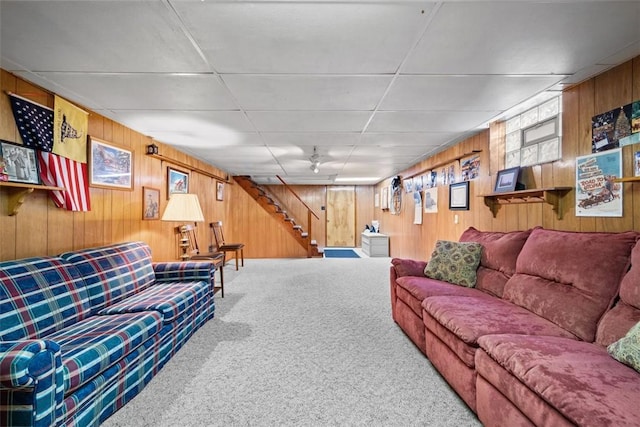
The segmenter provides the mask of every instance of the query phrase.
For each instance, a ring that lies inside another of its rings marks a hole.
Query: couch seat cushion
[[[151,337],[159,333],[162,326],[162,317],[160,313],[154,312],[132,313],[109,316],[93,316],[48,336],[47,338],[59,344],[61,348],[64,379],[64,389],[65,395],[81,386],[135,349]]]
[[[629,267],[631,252],[639,235],[635,232],[613,233],[592,233],[538,229],[532,231],[517,259],[516,272],[505,285],[503,298],[527,309],[570,331],[584,341],[594,341],[598,321],[611,305],[617,293],[622,279]]]
[[[127,242],[118,244],[63,253],[59,256],[75,265],[80,272],[86,284],[92,307],[95,312],[137,293],[153,284],[155,279],[155,275],[152,264],[151,251],[148,245],[142,242]]]
[[[460,242],[476,242],[482,244],[482,253],[480,265],[477,272],[476,288],[483,290],[499,297],[502,297],[505,284],[511,276],[515,273],[517,257],[530,234],[532,230],[504,232],[480,231],[470,226],[460,237]]]
[[[195,302],[204,298],[209,290],[208,283],[201,281],[196,282],[176,282],[160,283],[150,287],[141,292],[100,311],[99,314],[106,315],[137,312],[153,310],[157,311],[162,314],[164,323],[171,323],[188,309],[194,306]]]
[[[43,338],[52,333],[91,316],[89,298],[81,273],[72,265],[59,258],[47,257],[30,258],[0,262],[0,341],[14,341],[25,339]]]
[[[433,296],[449,295],[454,296],[464,296],[491,297],[477,289],[464,287],[438,280],[425,277],[407,276],[396,278],[397,287],[396,292],[397,297],[407,304],[418,316],[422,317],[422,302],[425,298]]]
[[[604,347],[589,343],[555,337],[508,335],[485,336],[479,339],[480,347],[503,368],[574,423],[583,426],[613,426],[636,425],[640,419],[640,374],[624,364],[618,362],[609,355]],[[477,367],[479,375],[483,375],[483,365],[478,362]]]
[[[472,297],[462,298],[454,296],[434,296],[424,300],[422,305],[426,312],[445,328],[467,344],[476,345],[478,338],[484,335],[512,333],[522,334],[559,336],[576,339],[574,335],[551,322],[530,312],[523,308],[516,305],[493,297],[485,298]]]

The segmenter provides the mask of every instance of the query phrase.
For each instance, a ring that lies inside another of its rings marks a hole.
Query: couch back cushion
[[[150,286],[156,280],[152,264],[151,251],[148,245],[142,242],[128,242],[124,243],[65,253],[60,256],[75,265],[82,275],[85,281],[89,295],[92,308],[94,312],[124,299]]]
[[[54,332],[90,316],[89,297],[83,280],[78,270],[60,258],[46,257],[39,257],[0,262],[0,334],[0,341],[43,338]]]
[[[509,278],[515,273],[516,267],[516,260],[523,246],[530,234],[532,230],[508,232],[496,232],[480,231],[472,227],[464,231],[460,238],[460,242],[476,242],[481,244],[483,248],[480,264],[477,271],[476,288],[482,290],[498,297],[502,297],[504,287]]]
[[[640,322],[640,241],[638,241],[633,250],[631,256],[631,267],[622,280],[619,293],[619,300],[613,308],[605,313],[599,323],[596,338],[596,342],[603,346],[607,346],[621,339],[636,323]]]
[[[585,341],[594,341],[598,320],[611,305],[618,292],[622,278],[629,268],[631,251],[638,236],[637,232],[611,233],[597,233],[560,231],[537,228],[532,231],[517,259],[516,272],[509,280],[505,286],[503,298],[527,309],[555,323]]]

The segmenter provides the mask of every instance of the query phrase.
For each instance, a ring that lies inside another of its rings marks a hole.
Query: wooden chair
[[[212,252],[204,254],[201,254],[198,246],[196,232],[196,227],[188,224],[187,225],[176,227],[176,233],[179,243],[182,238],[183,232],[185,233],[188,239],[188,248],[187,253],[190,257],[186,260],[199,261],[211,261],[220,273],[220,285],[221,297],[224,298],[224,278],[223,269],[225,262],[225,254],[222,252]],[[215,291],[215,282],[213,285]]]
[[[226,265],[226,252],[235,252],[235,258],[236,270],[240,269],[239,268],[239,257],[241,260],[241,265],[244,266],[244,257],[243,253],[244,243],[225,243],[222,228],[222,221],[210,222],[210,228],[212,232],[213,236],[213,240],[215,241],[216,250],[224,253],[224,261]]]

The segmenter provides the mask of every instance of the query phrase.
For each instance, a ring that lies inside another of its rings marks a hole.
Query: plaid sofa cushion
[[[106,316],[93,316],[55,333],[48,337],[61,346],[65,394],[73,391],[84,384],[141,345],[150,338],[159,333],[162,327],[162,317],[160,313],[154,312],[143,312]]]
[[[142,242],[128,242],[124,243],[77,251],[64,253],[60,256],[75,265],[83,276],[89,293],[91,305],[94,312],[119,301],[148,287],[154,282],[155,278],[151,260],[151,252],[149,246]]]
[[[79,272],[74,266],[59,258],[47,257],[36,257],[10,261],[0,262],[0,341],[43,338],[54,332],[84,319],[90,315],[89,297]]]
[[[183,282],[165,283],[157,284],[146,289],[137,294],[104,309],[99,312],[99,314],[117,314],[131,312],[138,312],[151,310],[155,310],[161,313],[165,323],[171,323],[188,309],[193,309],[196,302],[206,297],[208,290],[208,283],[203,281],[198,282]]]

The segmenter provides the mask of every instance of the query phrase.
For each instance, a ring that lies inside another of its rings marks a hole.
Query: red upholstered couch
[[[541,228],[507,233],[483,232],[470,228],[462,234],[460,241],[482,243],[483,250],[475,288],[467,288],[425,277],[424,269],[428,262],[394,258],[390,270],[392,317],[485,425],[496,426],[607,426],[640,425],[640,373],[616,360],[608,354],[606,346],[623,337],[640,319],[640,254],[639,233],[586,233],[551,230]]]

